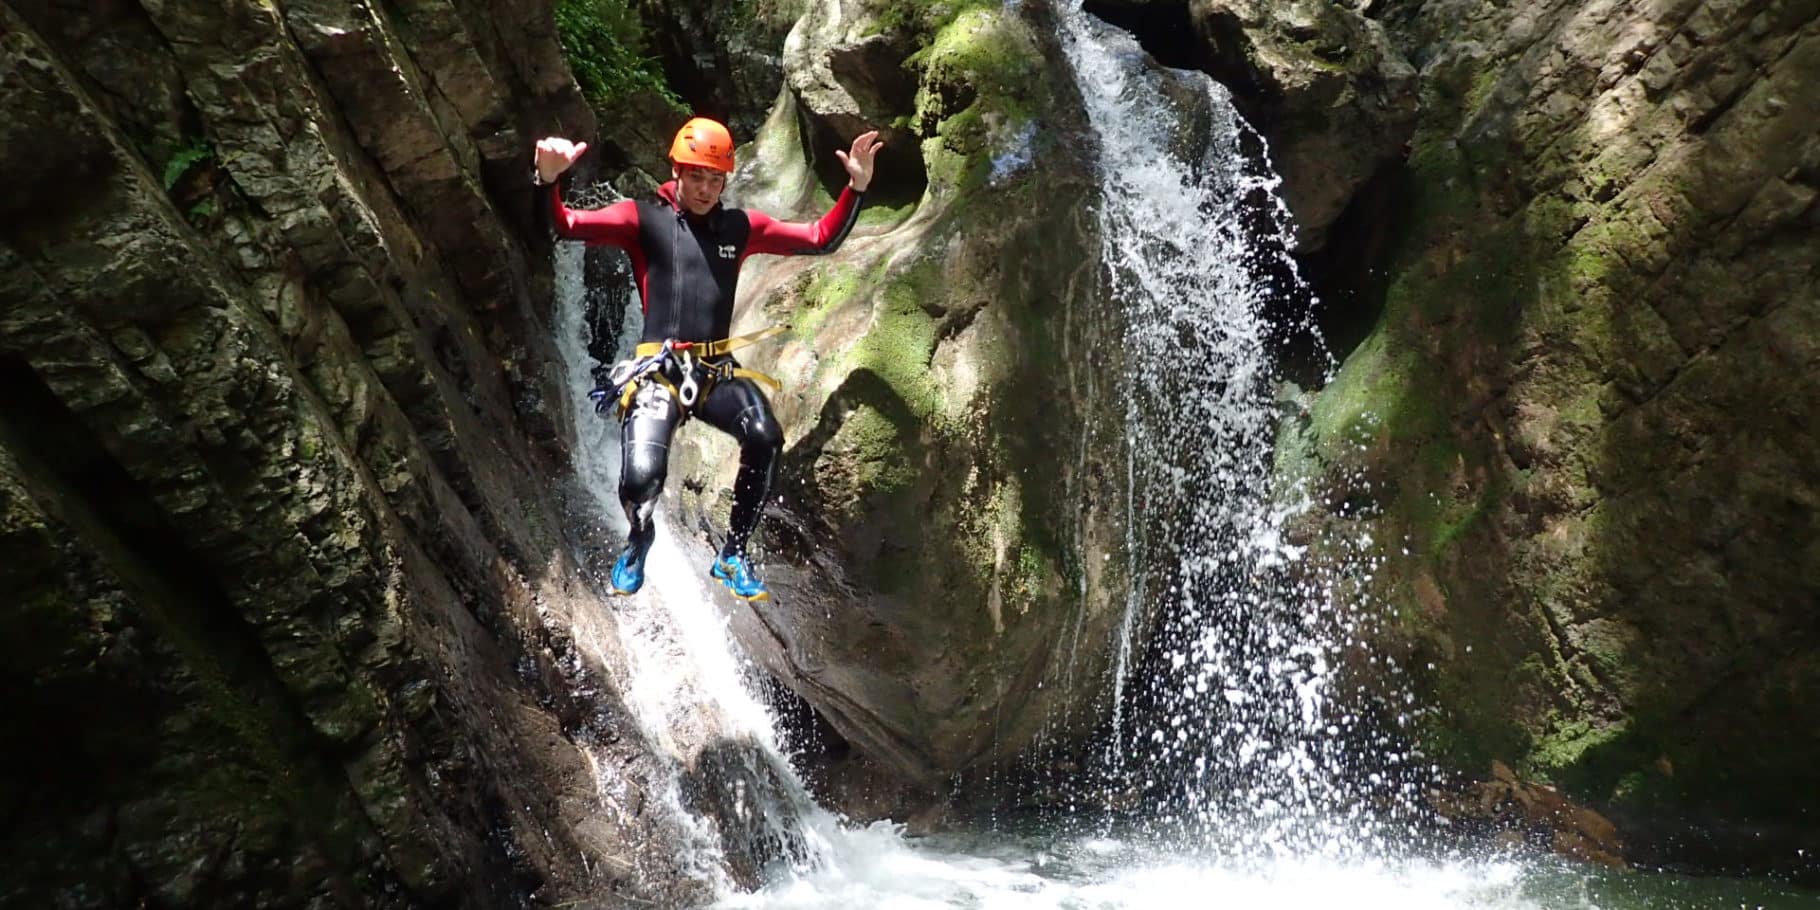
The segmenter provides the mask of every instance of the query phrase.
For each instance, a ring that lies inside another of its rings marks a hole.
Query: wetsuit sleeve
[[[804,223],[778,221],[763,213],[750,210],[746,211],[751,227],[746,254],[817,255],[832,253],[841,245],[857,219],[862,194],[846,186],[832,208],[817,221]]]
[[[559,182],[550,186],[550,209],[556,233],[563,238],[613,246],[629,250],[638,243],[639,223],[637,204],[630,200],[622,200],[604,208],[592,210],[572,210],[563,203]]]

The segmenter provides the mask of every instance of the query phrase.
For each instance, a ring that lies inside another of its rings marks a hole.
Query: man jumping
[[[746,257],[756,254],[813,255],[835,252],[852,227],[882,144],[873,130],[855,137],[849,151],[835,151],[851,179],[831,209],[814,223],[782,222],[756,211],[722,208],[721,197],[734,166],[733,139],[723,123],[694,117],[678,131],[670,149],[673,180],[659,187],[656,201],[621,201],[597,210],[572,210],[564,206],[558,179],[588,148],[554,136],[536,142],[534,182],[551,186],[551,211],[560,237],[622,248],[629,256],[645,317],[644,331],[633,359],[617,365],[596,395],[617,401],[622,429],[622,469],[619,494],[631,531],[609,579],[615,593],[632,594],[644,584],[644,562],[655,537],[654,512],[666,478],[669,443],[677,427],[691,415],[737,438],[741,451],[728,537],[709,571],[738,597],[753,600],[769,597],[765,584],[753,573],[744,549],[759,519],[782,444],[782,433],[759,382],[775,385],[775,380],[740,367],[730,352],[768,333],[729,338],[738,273]]]

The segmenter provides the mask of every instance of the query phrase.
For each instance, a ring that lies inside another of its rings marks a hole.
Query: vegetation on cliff
[[[608,108],[632,93],[643,91],[653,92],[679,105],[680,101],[666,83],[655,58],[648,54],[643,24],[629,0],[556,0],[554,7],[555,22],[564,55],[577,81],[590,101],[598,107]]]

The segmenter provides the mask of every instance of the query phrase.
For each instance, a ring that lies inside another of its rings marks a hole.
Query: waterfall
[[[752,687],[753,668],[736,649],[712,589],[703,583],[708,554],[694,552],[663,519],[660,507],[658,535],[647,562],[647,584],[637,595],[602,601],[599,611],[612,611],[611,623],[597,615],[576,622],[575,641],[599,654],[623,653],[622,690],[647,742],[671,772],[659,791],[667,814],[686,849],[679,860],[686,874],[723,897],[770,876],[811,870],[823,862],[837,822],[815,804],[781,750],[774,716]],[[626,525],[617,495],[620,461],[619,422],[599,416],[585,393],[592,387],[590,344],[629,357],[643,322],[629,279],[605,288],[588,286],[584,278],[584,251],[580,244],[558,244],[555,257],[558,328],[575,435],[573,451],[577,476],[593,500],[601,549],[615,554],[624,541]],[[595,339],[588,312],[605,306],[625,309],[612,348]],[[619,783],[605,772],[598,780],[606,804]],[[597,198],[582,204],[591,207],[611,200]]]
[[[672,775],[658,788],[689,875],[708,884],[722,905],[743,907],[1166,906],[1200,904],[1212,891],[1299,906],[1532,906],[1510,898],[1521,882],[1509,865],[1386,864],[1378,818],[1363,807],[1383,789],[1362,785],[1356,745],[1367,726],[1347,708],[1335,678],[1350,642],[1332,594],[1301,570],[1301,554],[1283,541],[1284,493],[1271,490],[1271,453],[1278,423],[1273,346],[1287,333],[1312,333],[1309,300],[1289,257],[1290,225],[1259,137],[1237,115],[1223,89],[1202,75],[1161,69],[1129,38],[1072,9],[1062,15],[1063,38],[1097,146],[1104,287],[1122,330],[1094,343],[1121,345],[1126,380],[1098,392],[1116,397],[1127,453],[1126,599],[1103,763],[1121,795],[1144,794],[1135,830],[1088,823],[1030,836],[1003,832],[910,839],[893,823],[846,828],[811,799],[780,749],[777,726],[702,579],[707,558],[661,523],[643,592],[613,601],[574,631],[579,645],[622,655],[622,689],[646,739]],[[595,502],[604,549],[617,550],[625,531],[617,500],[618,426],[593,414],[586,298],[580,246],[565,243],[556,255],[561,339],[574,417],[576,470]],[[638,337],[639,313],[627,282],[609,306],[624,308],[618,356]],[[612,807],[615,782],[602,773],[603,806]],[[1375,762],[1389,751],[1371,742]]]
[[[1119,309],[1128,377],[1120,402],[1128,445],[1127,557],[1131,584],[1118,647],[1115,713],[1106,751],[1111,774],[1160,799],[1159,832],[1210,848],[1271,854],[1344,851],[1369,846],[1349,742],[1360,720],[1340,707],[1333,675],[1347,643],[1331,595],[1295,571],[1300,552],[1282,541],[1283,514],[1271,489],[1271,453],[1278,420],[1272,347],[1286,303],[1301,310],[1289,331],[1310,332],[1309,297],[1288,254],[1293,231],[1259,138],[1237,114],[1225,89],[1204,75],[1160,68],[1126,35],[1076,9],[1063,13],[1064,43],[1097,143],[1105,289]]]
[[[1103,765],[1117,791],[1074,804],[1141,806],[1130,824],[1075,818],[1055,825],[906,837],[900,825],[846,826],[812,801],[779,747],[778,727],[702,578],[709,554],[661,523],[645,590],[576,619],[573,640],[611,670],[665,779],[643,783],[656,802],[628,812],[626,784],[604,765],[597,775],[603,812],[624,813],[682,854],[649,858],[654,876],[679,866],[723,908],[845,908],[1275,906],[1321,908],[1640,908],[1629,880],[1504,857],[1464,859],[1403,852],[1371,801],[1407,802],[1407,794],[1373,775],[1408,776],[1408,760],[1357,716],[1339,673],[1355,654],[1356,617],[1337,615],[1334,592],[1283,539],[1293,491],[1271,490],[1271,452],[1278,422],[1274,347],[1286,333],[1310,332],[1307,294],[1288,255],[1290,229],[1261,140],[1239,119],[1223,90],[1203,76],[1157,68],[1132,41],[1075,10],[1062,14],[1063,42],[1084,101],[1098,158],[1104,288],[1119,329],[1089,343],[1118,345],[1125,369],[1089,394],[1113,396],[1126,445],[1128,591]],[[618,500],[618,425],[592,413],[587,296],[580,246],[563,243],[556,254],[559,327],[575,430],[575,468],[593,503],[603,567],[624,539]],[[639,313],[627,286],[605,305],[626,311],[617,339],[622,357],[638,333]]]

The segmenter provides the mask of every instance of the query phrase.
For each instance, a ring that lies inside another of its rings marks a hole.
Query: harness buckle
[[[692,409],[700,391],[695,372],[695,357],[685,348],[681,361],[682,365],[682,379],[677,390],[677,396],[680,404],[685,410]]]

